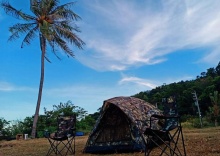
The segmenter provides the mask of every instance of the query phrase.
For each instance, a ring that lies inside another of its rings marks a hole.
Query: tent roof
[[[107,109],[110,104],[112,104],[116,106],[122,110],[131,120],[133,123],[137,121],[138,120],[146,121],[153,113],[154,115],[156,110],[156,112],[160,112],[160,110],[158,109],[153,105],[145,101],[138,98],[132,97],[115,97],[104,101],[102,109],[104,111]]]

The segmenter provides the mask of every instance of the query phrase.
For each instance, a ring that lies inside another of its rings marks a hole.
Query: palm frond
[[[41,15],[46,15],[47,13],[47,0],[41,0],[39,4],[40,12],[41,10]]]
[[[45,2],[46,4],[45,5],[47,13],[50,14],[50,13],[54,8],[58,6],[59,1],[57,0],[46,0]]]
[[[71,22],[68,20],[61,20],[63,21],[58,21],[54,22],[54,27],[61,27],[62,29],[66,29],[70,31],[81,32],[81,31],[77,25],[72,22]]]
[[[31,3],[33,4],[32,9],[35,13],[36,14],[41,16],[44,15],[46,16],[50,14],[50,13],[54,8],[58,6],[59,0],[40,0],[42,1],[34,0],[30,0],[34,2]]]
[[[63,40],[56,34],[54,38],[54,43],[58,46],[69,56],[74,57],[73,51],[68,47],[67,43]]]
[[[58,21],[54,22],[54,23],[53,27],[56,28],[66,29],[66,30],[70,31],[81,32],[78,26],[73,23],[69,22],[71,21],[63,20],[65,21]]]
[[[82,49],[82,47],[85,43],[75,34],[71,31],[67,29],[61,27],[57,25],[55,25],[55,27],[57,34],[60,34],[58,35],[64,38],[71,43],[76,45],[79,49]]]
[[[31,30],[36,23],[30,23],[22,24],[18,23],[14,25],[11,27],[9,27],[9,30],[12,34],[9,38],[8,40],[11,41],[15,39],[20,37],[20,34],[23,34]]]
[[[50,64],[51,62],[47,56],[44,57]]]
[[[13,7],[8,3],[10,2],[1,2],[1,7],[5,10],[6,14],[10,15],[18,19],[22,18],[23,19],[27,21],[33,20],[37,19],[36,18],[30,15],[24,13],[20,10],[18,10]]]
[[[60,60],[62,59],[57,55],[57,51],[55,47],[56,47],[54,41],[55,40],[51,41],[48,41],[48,42],[52,49],[52,51],[56,57]]]
[[[38,31],[38,26],[35,27],[31,30],[30,30],[23,40],[21,46],[22,49],[24,45],[25,44],[30,44],[30,41],[36,36],[35,32]]]
[[[72,22],[65,20],[63,21],[58,21],[55,23],[55,27],[56,25],[60,26],[65,29],[72,31],[73,30],[79,32],[80,32],[79,28],[77,26],[77,29],[73,29],[73,27],[69,24]]]
[[[70,8],[74,3],[75,5],[75,2],[69,2],[71,3],[67,3],[63,5],[57,7],[49,13],[52,15],[52,14],[56,15],[60,15],[58,16],[55,17],[59,17],[59,19],[67,19],[76,20],[81,19],[81,17],[72,11]]]
[[[15,39],[20,37],[18,30],[17,32],[12,33],[12,34],[8,39],[8,41],[12,41],[15,40]]]
[[[54,43],[54,39],[47,42],[49,43],[49,44],[52,49],[52,52],[55,53],[57,52],[55,51],[57,51],[55,47],[56,47]]]
[[[30,0],[30,10],[37,16],[39,16],[41,11],[40,12],[39,4],[39,0]]]

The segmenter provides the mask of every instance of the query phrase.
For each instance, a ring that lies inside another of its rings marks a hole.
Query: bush
[[[201,128],[201,125],[199,117],[190,117],[192,118],[188,118],[187,121],[183,123],[184,128],[185,127],[192,128]],[[202,127],[210,127],[214,126],[214,124],[212,121],[211,123],[209,117],[203,117],[202,120]]]
[[[201,125],[200,119],[199,118],[195,118],[192,120],[192,124],[194,128],[202,128]],[[202,121],[202,125],[204,126],[203,122],[205,121]]]
[[[195,118],[191,115],[187,114],[188,115],[182,115],[181,118],[181,122],[187,122],[191,121],[191,119]]]

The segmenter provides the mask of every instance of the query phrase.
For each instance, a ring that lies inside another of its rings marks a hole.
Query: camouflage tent
[[[97,153],[122,152],[135,151],[139,151],[144,149],[143,136],[142,138],[141,132],[144,128],[144,124],[138,121],[147,121],[152,114],[160,114],[161,112],[154,106],[140,99],[132,97],[115,97],[104,101],[100,115],[93,130],[90,134],[85,147],[84,150],[85,153]],[[157,121],[152,124],[156,127],[158,126]]]

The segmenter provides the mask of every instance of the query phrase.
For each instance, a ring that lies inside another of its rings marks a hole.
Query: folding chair
[[[48,140],[50,144],[50,148],[46,156],[48,156],[52,154],[53,152],[57,155],[58,154],[62,156],[66,156],[68,153],[69,152],[74,155],[75,155],[75,143],[76,119],[76,115],[72,115],[74,116],[58,116],[57,120],[58,126],[57,131],[51,134],[48,132],[45,133],[45,137],[49,139]],[[65,150],[66,148],[66,152]]]
[[[145,130],[143,134],[145,139],[145,156],[149,156],[152,151],[158,146],[161,152],[160,155],[161,156],[164,154],[170,156],[186,156],[186,153],[182,128],[180,120],[180,116],[178,114],[176,101],[174,97],[169,97],[171,98],[164,98],[162,101],[164,109],[163,115],[159,115],[155,114],[150,117],[150,124]],[[159,125],[160,125],[160,128],[156,129],[153,128],[152,123],[155,123],[155,120],[157,120]],[[182,146],[182,148],[179,147]]]

